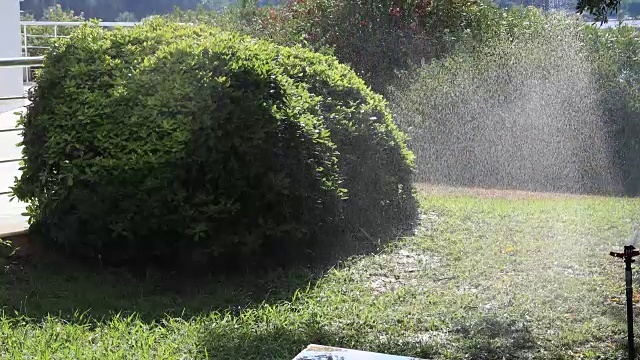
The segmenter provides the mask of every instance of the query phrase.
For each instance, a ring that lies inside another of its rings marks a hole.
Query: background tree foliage
[[[201,5],[211,9],[219,9],[232,3],[236,2],[232,0],[138,0],[134,1],[126,0],[25,0],[22,4],[22,9],[31,14],[37,19],[42,18],[46,13],[48,7],[59,5],[64,9],[72,10],[76,13],[81,13],[87,18],[97,18],[107,21],[113,21],[119,19],[125,21],[129,21],[146,17],[150,15],[170,13],[176,7],[184,9],[193,9]]]
[[[306,1],[288,0],[284,1],[278,0],[139,0],[135,1],[123,0],[25,0],[22,4],[23,10],[31,14],[37,19],[42,18],[48,7],[59,4],[65,9],[73,10],[77,13],[81,13],[88,18],[97,18],[107,21],[119,20],[130,21],[143,18],[150,15],[161,14],[167,14],[177,7],[184,10],[195,9],[200,6],[213,10],[219,10],[226,7],[237,5],[244,7],[248,5],[260,6],[295,3],[302,4]],[[607,15],[614,15],[620,5],[620,0],[578,0],[577,4],[571,0],[498,0],[494,2],[502,7],[521,6],[534,6],[546,10],[555,9],[570,10],[577,10],[580,14],[585,13],[589,14],[597,21],[606,21]],[[406,8],[406,4],[413,4],[420,8],[433,1],[401,1],[377,0],[375,1],[352,1],[355,9],[364,3],[371,7],[381,6],[385,12],[390,8]]]

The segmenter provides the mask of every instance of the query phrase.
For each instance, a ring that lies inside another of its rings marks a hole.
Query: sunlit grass
[[[624,308],[617,299],[625,294],[623,265],[607,255],[610,250],[619,249],[632,234],[633,224],[640,219],[640,200],[596,198],[528,200],[482,199],[451,195],[422,198],[423,222],[416,236],[392,243],[380,254],[352,258],[317,278],[306,269],[251,277],[205,279],[186,287],[163,278],[140,281],[121,273],[101,271],[96,273],[43,265],[33,268],[10,267],[0,278],[0,299],[5,311],[0,323],[0,357],[10,359],[30,358],[73,359],[291,359],[309,343],[314,343],[437,359],[597,358],[611,359],[623,354],[625,337]]]

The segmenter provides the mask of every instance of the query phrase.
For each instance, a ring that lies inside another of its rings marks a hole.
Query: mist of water
[[[480,53],[428,66],[398,88],[394,89],[391,104],[397,120],[411,137],[410,146],[416,155],[417,181],[451,185],[489,187],[580,193],[620,193],[621,187],[618,174],[612,163],[612,155],[605,115],[600,111],[598,92],[584,45],[580,41],[578,32],[550,28],[537,35],[515,41],[497,41],[495,47]]]

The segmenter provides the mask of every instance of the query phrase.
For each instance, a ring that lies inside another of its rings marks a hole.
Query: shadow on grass
[[[407,359],[432,359],[437,353],[432,344],[419,342],[390,342],[381,338],[378,343],[364,343],[360,337],[349,336],[338,327],[329,326],[320,320],[316,321],[310,318],[297,320],[292,318],[292,323],[286,325],[267,323],[256,332],[256,327],[248,327],[242,331],[242,324],[234,328],[218,326],[203,334],[199,340],[200,346],[209,358],[234,360],[239,359],[253,360],[264,359],[277,359],[290,360],[311,344],[382,353],[399,356],[407,356]],[[332,357],[319,356],[316,360],[328,360]]]
[[[603,341],[609,341],[614,347],[617,352],[620,356],[626,356],[628,349],[627,317],[626,312],[626,303],[624,302],[619,304],[607,304],[604,311],[605,315],[617,324],[619,329],[620,335],[613,339],[603,339]],[[637,329],[634,332],[634,341],[636,352],[637,353],[640,348],[640,334]],[[633,314],[634,322],[634,327],[640,323],[640,314],[635,303],[634,305],[634,316]]]
[[[481,318],[471,322],[460,325],[455,328],[455,332],[460,336],[460,341],[459,346],[469,359],[530,359],[538,346],[526,322],[522,320],[514,319],[492,315]]]
[[[230,311],[237,314],[243,309],[253,307],[261,303],[274,303],[291,300],[297,290],[312,287],[325,272],[353,255],[361,255],[375,251],[394,238],[376,239],[364,234],[338,246],[326,247],[320,260],[308,266],[294,265],[286,269],[280,268],[267,271],[252,271],[223,275],[202,276],[194,278],[149,268],[135,275],[130,271],[124,269],[104,268],[94,265],[81,264],[59,256],[42,255],[40,251],[34,251],[36,255],[18,256],[5,266],[0,267],[0,310],[8,317],[26,317],[37,321],[51,315],[74,323],[78,313],[83,313],[98,321],[107,321],[117,314],[126,315],[135,313],[144,322],[163,319],[167,316],[186,318],[218,311]]]
[[[291,327],[275,326],[260,332],[250,331],[244,331],[240,332],[223,328],[216,331],[213,330],[205,334],[199,339],[201,347],[209,358],[216,359],[292,359],[310,344],[326,344],[335,341],[335,336],[327,332],[314,324],[302,323]],[[298,328],[293,332],[291,328]]]
[[[73,322],[76,313],[87,313],[97,320],[107,320],[119,313],[125,315],[137,313],[142,321],[158,320],[170,316],[186,318],[218,310],[239,311],[256,303],[289,300],[297,289],[313,285],[318,275],[309,269],[299,268],[287,270],[280,270],[258,275],[209,276],[198,279],[189,279],[171,274],[149,271],[144,278],[135,277],[125,270],[117,269],[92,269],[59,261],[24,261],[15,261],[8,265],[0,276],[0,286],[5,290],[0,293],[0,303],[6,316],[25,316],[35,320],[43,318],[50,314]]]

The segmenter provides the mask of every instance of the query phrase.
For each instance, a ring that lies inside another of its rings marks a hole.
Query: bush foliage
[[[333,59],[298,47],[288,48],[214,29],[153,20],[135,28],[108,31],[85,25],[68,39],[57,42],[45,60],[24,125],[24,170],[14,189],[18,198],[28,202],[33,229],[48,243],[57,244],[78,255],[114,263],[150,259],[166,264],[236,264],[241,260],[261,258],[285,261],[312,248],[331,234],[340,239],[356,230],[379,231],[400,226],[416,215],[411,185],[412,155],[405,146],[404,136],[394,125],[381,97],[371,92],[352,70]]]

